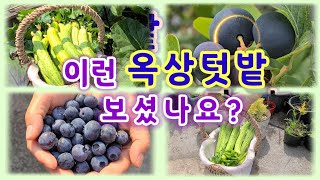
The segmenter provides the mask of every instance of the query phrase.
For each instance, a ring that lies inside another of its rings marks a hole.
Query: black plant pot
[[[305,136],[304,145],[306,148],[307,149],[310,151],[312,151],[313,145],[313,138],[309,136],[307,136],[306,138]]]
[[[290,107],[293,110],[290,110],[287,116],[289,118],[293,119],[293,111],[295,111],[296,115],[296,116],[300,116],[300,113],[296,106],[294,105],[301,104],[300,100],[298,96],[294,96],[290,98],[288,103]],[[309,125],[311,122],[312,111],[306,111],[306,114],[302,115],[301,115],[300,119],[304,124]]]
[[[289,146],[297,146],[301,145],[302,141],[302,137],[298,137],[289,135],[290,134],[285,133],[284,138],[284,143],[288,145]]]

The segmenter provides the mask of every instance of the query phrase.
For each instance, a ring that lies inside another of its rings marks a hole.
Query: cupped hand
[[[26,128],[27,126],[26,135],[27,147],[37,160],[45,166],[49,172],[53,173],[64,174],[73,174],[72,170],[64,170],[59,167],[55,158],[52,154],[48,151],[43,150],[38,143],[37,140],[43,128],[43,119],[45,115],[51,112],[55,107],[59,106],[63,106],[65,102],[74,98],[76,96],[73,94],[49,94],[35,93],[30,103],[25,116]],[[129,116],[130,121],[128,123],[124,123],[120,124],[120,128],[128,131],[131,139],[131,143],[123,147],[123,149],[119,160],[115,162],[111,162],[108,166],[101,170],[99,173],[104,174],[120,174],[127,171],[132,164],[136,167],[141,167],[143,162],[145,153],[148,151],[150,144],[150,138],[149,131],[147,127],[136,126],[132,123],[135,116],[130,109],[133,107],[135,100],[135,96],[129,96],[127,99],[127,112]],[[87,174],[99,174],[96,172],[91,172]]]

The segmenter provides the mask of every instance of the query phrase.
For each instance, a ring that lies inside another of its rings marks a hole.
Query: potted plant
[[[267,109],[267,105],[264,104],[264,100],[263,98],[259,98],[252,104],[248,110],[248,114],[252,116],[257,122],[261,130],[261,137],[263,140],[266,136],[267,131],[271,115],[270,111]]]
[[[290,146],[296,146],[300,145],[303,139],[307,134],[308,130],[306,125],[302,122],[298,120],[294,119],[286,119],[287,121],[285,129],[284,142],[286,144]]]
[[[292,118],[293,114],[294,113],[296,113],[299,117],[300,115],[300,119],[304,124],[309,125],[311,122],[312,110],[312,106],[311,97],[308,95],[298,95],[290,98],[288,103],[291,108],[289,111],[291,113],[288,113],[288,118]]]
[[[271,115],[273,114],[276,108],[276,104],[272,101],[268,100],[266,100],[262,102],[266,105],[266,106],[268,110],[269,110]]]

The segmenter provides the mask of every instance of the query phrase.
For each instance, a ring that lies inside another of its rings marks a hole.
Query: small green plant
[[[300,121],[301,120],[293,119],[284,119],[287,121],[285,129],[285,133],[291,135],[291,136],[300,137],[306,137],[304,136],[308,135],[308,130],[307,126]]]
[[[311,99],[310,95],[306,94],[301,94],[303,95],[299,95],[299,97],[301,104],[296,106],[296,107],[302,116],[303,115],[307,114],[307,111],[311,110]]]
[[[268,106],[263,103],[264,99],[262,98],[260,98],[256,100],[250,107],[248,111],[249,114],[254,117],[257,122],[260,122],[266,120],[266,118],[265,118],[268,111],[267,107]]]
[[[295,137],[304,137],[309,134],[308,127],[308,126],[304,124],[304,123],[300,121],[300,116],[301,118],[300,112],[298,116],[297,115],[296,111],[292,110],[293,114],[292,118],[289,118],[285,119],[286,121],[285,133]],[[289,110],[288,112],[290,112]]]

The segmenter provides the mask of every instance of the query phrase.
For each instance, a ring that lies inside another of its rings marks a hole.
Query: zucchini
[[[64,85],[64,82],[59,71],[54,64],[48,52],[44,47],[41,41],[41,37],[37,36],[39,35],[34,35],[32,39],[33,45],[35,51],[37,62],[38,65],[41,73],[46,83],[50,84],[51,85],[58,85],[56,86]]]
[[[92,49],[91,48],[89,44],[87,32],[87,30],[82,26],[80,30],[79,31],[78,39],[79,43],[79,45],[81,49],[83,55],[91,57],[95,57],[96,55]]]
[[[61,40],[58,35],[58,33],[55,28],[51,27],[49,27],[47,31],[47,35],[49,42],[50,46],[53,48],[53,52],[54,52],[59,62],[59,63],[58,67],[61,71],[63,63],[67,60],[71,58],[71,57],[63,48],[63,46]]]

